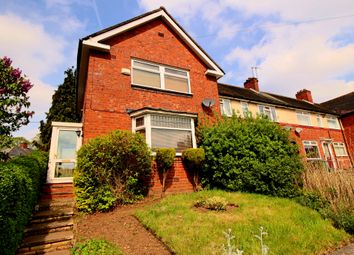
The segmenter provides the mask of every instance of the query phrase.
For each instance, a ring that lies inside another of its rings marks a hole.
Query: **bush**
[[[93,239],[78,243],[70,250],[73,255],[123,255],[122,251],[117,247],[114,245],[110,243],[105,240],[100,240]]]
[[[27,156],[18,157],[0,165],[0,249],[3,254],[15,254],[16,250],[22,239],[23,231],[31,216],[34,207],[37,201],[41,187],[46,175],[48,158],[46,154],[42,152],[35,152]]]
[[[165,184],[167,177],[168,171],[173,165],[176,153],[175,149],[173,148],[158,148],[160,149],[156,149],[156,159],[155,157],[157,168],[160,174],[162,174],[163,178],[162,183],[163,193],[165,190]]]
[[[206,199],[200,200],[194,205],[197,207],[202,207],[211,210],[221,211],[222,210],[226,210],[228,203],[224,197],[214,196]]]
[[[199,186],[199,177],[201,169],[205,159],[205,153],[203,148],[190,148],[182,152],[182,159],[185,164],[188,171],[193,175],[194,189],[194,190],[198,190]]]
[[[77,208],[82,211],[91,213],[97,211],[106,211],[110,209],[117,203],[131,203],[141,198],[147,192],[147,186],[145,183],[151,172],[151,160],[150,151],[145,142],[144,138],[139,134],[135,134],[125,131],[115,131],[105,136],[99,137],[91,140],[86,144],[82,146],[78,153],[77,162],[77,168],[74,172],[74,180]]]
[[[225,190],[251,192],[284,197],[293,197],[299,192],[301,185],[301,174],[303,169],[298,152],[298,146],[289,142],[289,133],[277,124],[260,117],[243,119],[234,115],[233,117],[220,119],[212,126],[202,126],[199,131],[200,135],[201,146],[205,151],[206,158],[202,174],[202,183],[212,188],[217,188]]]

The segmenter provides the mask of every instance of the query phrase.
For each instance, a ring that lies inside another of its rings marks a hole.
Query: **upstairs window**
[[[232,115],[231,101],[228,99],[221,99],[220,102],[221,114],[226,116],[231,117]]]
[[[181,69],[169,67],[149,62],[138,60],[132,59],[132,84],[142,86],[165,90],[186,93],[191,93],[190,87],[190,83],[189,72]]]
[[[327,116],[327,118],[328,128],[339,129],[339,125],[338,120],[336,117],[332,116]]]
[[[260,105],[258,106],[259,110],[259,113],[263,116],[271,120],[271,121],[275,121],[277,120],[276,116],[276,112],[274,107],[268,106]]]
[[[249,115],[248,103],[244,102],[241,102],[241,109],[244,117],[248,117]]]
[[[149,113],[139,117],[133,118],[133,131],[142,134],[145,138],[147,143],[153,150],[159,148],[175,148],[177,153],[179,153],[188,148],[196,147],[195,143],[194,120],[193,118],[181,115]]]
[[[348,155],[345,147],[344,143],[338,142],[333,142],[333,145],[336,156],[346,156]]]
[[[303,143],[307,159],[310,160],[317,160],[321,159],[319,152],[318,146],[316,141],[303,141]]]
[[[309,125],[311,125],[310,114],[306,112],[296,112],[297,116],[298,124],[303,125],[311,126]]]
[[[322,120],[321,114],[320,116],[319,113],[316,117],[317,122],[317,126],[319,127],[323,127]]]

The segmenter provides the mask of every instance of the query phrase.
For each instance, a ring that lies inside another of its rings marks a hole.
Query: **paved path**
[[[354,243],[351,244],[340,249],[330,254],[331,255],[354,255]]]

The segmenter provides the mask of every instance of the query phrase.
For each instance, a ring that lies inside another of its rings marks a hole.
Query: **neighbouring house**
[[[244,88],[232,86],[224,84],[218,84],[222,115],[231,116],[234,112],[244,116],[251,114],[255,116],[258,114],[265,115],[271,120],[278,123],[282,126],[290,131],[292,139],[299,145],[301,153],[310,161],[323,161],[330,169],[344,169],[349,168],[353,165],[348,154],[344,134],[337,113],[329,108],[313,102],[311,91],[305,89],[300,91],[296,94],[296,98],[291,98],[270,93],[260,91],[257,78],[249,78],[244,84]]]
[[[346,141],[346,143],[348,147],[349,154],[351,158],[352,162],[354,159],[354,92],[352,92],[325,102],[321,103],[321,105],[330,109],[333,109],[336,113],[340,115],[340,119],[342,124]]]
[[[21,142],[21,143],[12,147],[5,151],[8,156],[9,157],[11,158],[19,156],[24,156],[29,154],[33,151],[30,147],[29,149],[28,143],[24,142]]]
[[[224,72],[218,65],[177,23],[163,7],[90,35],[79,41],[77,65],[77,105],[81,115],[81,123],[52,122],[53,127],[47,183],[57,183],[72,182],[72,173],[76,163],[76,152],[82,144],[97,136],[105,134],[117,129],[142,133],[151,149],[164,147],[175,148],[177,152],[174,166],[167,180],[169,184],[168,192],[179,192],[192,191],[193,187],[179,156],[184,149],[196,147],[195,124],[206,118],[213,120],[216,114],[230,115],[233,110],[237,112],[259,112],[291,130],[294,140],[300,144],[303,152],[311,160],[323,160],[332,168],[345,168],[351,165],[348,155],[338,155],[341,150],[346,150],[343,133],[338,121],[336,113],[312,102],[311,92],[302,90],[295,99],[275,95],[258,91],[258,79],[252,78],[245,83],[246,89],[222,84],[218,84],[217,80],[223,76]],[[162,190],[155,168],[150,184],[151,192]]]

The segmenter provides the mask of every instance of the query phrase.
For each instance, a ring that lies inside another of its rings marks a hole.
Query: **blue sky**
[[[251,67],[257,66],[261,90],[293,97],[296,92],[304,88],[311,90],[315,101],[322,102],[354,90],[354,0],[324,0],[320,1],[298,0],[185,0],[27,0],[0,0],[0,56],[7,56],[13,59],[13,65],[21,68],[35,85],[30,92],[31,107],[36,113],[31,123],[15,134],[31,139],[38,131],[39,121],[45,118],[44,114],[50,107],[52,93],[63,80],[64,72],[68,67],[76,65],[77,46],[79,38],[162,6],[166,7],[169,12],[224,70],[227,75],[219,81],[241,86],[245,80],[252,75]]]

